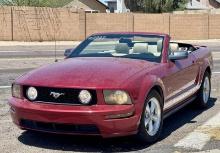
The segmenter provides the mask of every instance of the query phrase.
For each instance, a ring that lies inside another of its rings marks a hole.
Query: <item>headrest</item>
[[[157,52],[161,53],[162,52],[163,44],[163,40],[159,40],[158,42],[157,40]]]
[[[170,50],[171,52],[175,52],[179,50],[179,46],[178,43],[171,43],[169,44]]]
[[[133,53],[147,53],[148,51],[148,43],[135,43],[133,49]]]
[[[129,47],[133,47],[133,44],[131,39],[121,38],[119,41],[119,43],[126,43]]]
[[[115,47],[116,53],[129,54],[129,48],[127,44],[128,43],[119,43],[118,45],[117,43]]]

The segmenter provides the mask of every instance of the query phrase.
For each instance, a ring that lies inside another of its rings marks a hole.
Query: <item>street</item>
[[[11,152],[23,152],[27,153],[36,152],[71,152],[136,152],[163,153],[209,152],[220,153],[220,80],[220,41],[215,42],[197,42],[197,44],[207,45],[213,54],[214,60],[214,68],[212,78],[212,91],[209,108],[205,110],[199,110],[194,107],[195,106],[189,105],[165,120],[161,138],[157,143],[149,145],[143,144],[137,141],[132,137],[115,138],[109,139],[104,139],[97,137],[90,137],[68,136],[28,132],[20,130],[12,123],[9,113],[9,108],[7,104],[7,100],[11,95],[10,87],[15,78],[35,68],[48,64],[53,63],[55,60],[54,44],[42,45],[34,45],[30,46],[26,45],[8,46],[1,46],[0,51],[0,122],[0,140],[1,144],[0,149],[0,153]],[[59,60],[63,60],[64,49],[71,48],[76,45],[66,44],[64,45],[58,45],[56,55]]]

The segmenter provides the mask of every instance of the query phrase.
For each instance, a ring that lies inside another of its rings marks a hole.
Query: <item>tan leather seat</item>
[[[169,48],[171,52],[175,52],[179,51],[179,47],[178,43],[170,43],[169,46]]]
[[[128,43],[120,43],[116,45],[115,48],[116,53],[125,54],[129,54],[129,48],[127,44]]]
[[[148,43],[136,43],[135,45],[134,43],[133,52],[134,53],[148,53]]]
[[[157,52],[161,53],[163,48],[163,40],[159,40],[158,42],[157,40]]]

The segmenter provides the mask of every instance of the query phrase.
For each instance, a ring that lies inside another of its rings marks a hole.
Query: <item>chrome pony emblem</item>
[[[49,94],[54,97],[56,99],[60,97],[60,96],[64,96],[66,94],[62,93],[52,92]]]

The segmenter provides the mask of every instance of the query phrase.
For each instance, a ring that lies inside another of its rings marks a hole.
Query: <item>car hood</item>
[[[64,60],[64,61],[45,66],[38,69],[34,70],[19,78],[16,82],[27,85],[38,86],[57,87],[94,88],[96,89],[101,88],[118,88],[123,83],[138,72],[152,68],[156,63],[140,60],[124,58],[98,57],[100,58],[86,57],[79,57],[77,58],[72,58]]]

